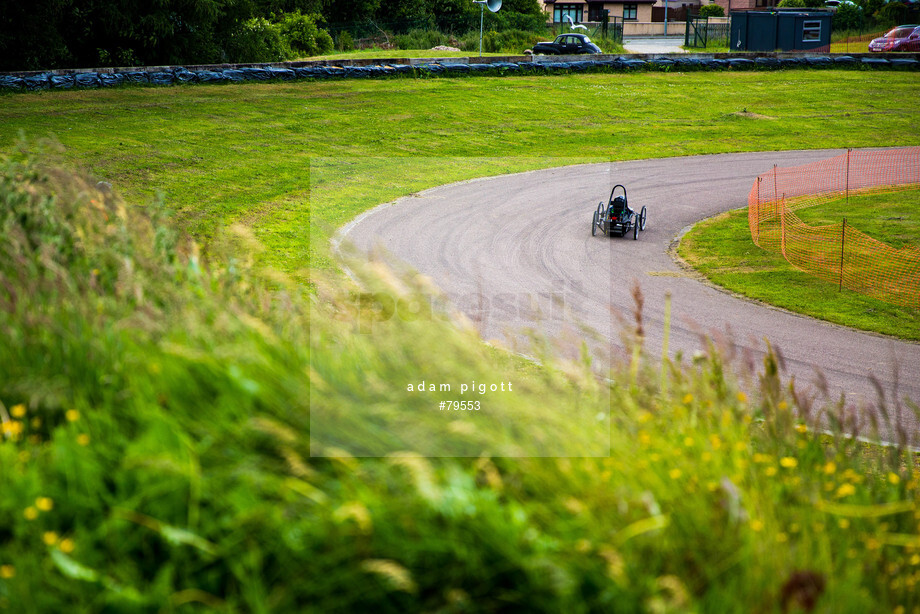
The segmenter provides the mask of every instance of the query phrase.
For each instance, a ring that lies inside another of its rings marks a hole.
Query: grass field
[[[429,187],[477,176],[581,162],[759,150],[913,144],[917,110],[896,101],[910,99],[918,90],[913,74],[842,71],[633,74],[471,79],[409,79],[331,83],[289,83],[31,93],[4,97],[0,106],[0,143],[9,148],[20,131],[32,137],[54,135],[66,148],[65,156],[88,172],[110,181],[132,201],[150,199],[160,191],[192,234],[204,240],[218,228],[239,221],[253,228],[277,266],[287,270],[309,269],[312,257],[329,267],[323,240],[303,247],[303,230],[311,226],[336,227],[373,205]]]
[[[425,318],[392,317],[374,296],[408,301],[430,290],[422,280],[371,265],[354,267],[361,290],[332,269],[323,233],[378,203],[447,181],[574,162],[744,150],[912,144],[918,111],[902,103],[918,90],[913,74],[799,71],[787,73],[647,74],[536,78],[366,81],[61,92],[0,96],[0,388],[0,609],[15,612],[498,612],[789,612],[798,610],[910,612],[920,607],[920,465],[895,428],[893,446],[860,443],[843,405],[793,394],[781,379],[781,359],[771,352],[756,373],[734,373],[715,348],[681,360],[660,362],[643,353],[639,319],[622,332],[636,352],[608,373],[576,346],[573,359],[546,348],[539,365],[483,344],[467,322],[438,303]],[[443,411],[434,402],[462,397],[407,392],[421,378],[431,382],[514,382],[513,395],[485,394],[479,410]],[[13,145],[20,131],[33,138],[54,134],[66,149],[59,156]],[[310,288],[270,265],[310,274]],[[92,189],[101,177],[126,198]],[[384,458],[355,457],[366,450],[387,450]],[[88,181],[70,172],[75,165],[92,174]]]

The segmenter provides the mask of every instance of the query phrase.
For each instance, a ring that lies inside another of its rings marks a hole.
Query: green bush
[[[230,34],[225,45],[226,62],[272,62],[283,61],[290,57],[291,51],[276,25],[261,17],[256,17],[245,22]]]
[[[531,31],[517,30],[497,31],[488,31],[483,33],[482,47],[483,52],[496,53],[504,53],[516,55],[522,54],[524,50],[532,47],[534,43],[546,39],[539,34]],[[467,51],[479,51],[479,31],[472,31],[461,37],[459,47]]]
[[[698,14],[702,17],[724,17],[725,15],[724,9],[718,4],[708,4],[701,7]]]
[[[331,37],[327,31],[318,27],[314,16],[301,14],[299,10],[293,12],[282,14],[277,22],[277,27],[284,42],[295,55],[306,56],[324,55],[332,51],[334,45]]]
[[[449,36],[436,30],[422,30],[416,29],[404,34],[398,34],[394,36],[393,41],[398,49],[430,49],[436,46],[443,45],[449,45],[450,41]]]
[[[879,9],[876,13],[876,17],[879,23],[888,26],[892,26],[908,23],[910,12],[906,4],[898,2],[889,2]]]
[[[807,6],[805,0],[781,0],[777,6],[783,8],[803,8]]]
[[[355,47],[354,40],[350,32],[346,30],[342,30],[335,39],[336,47],[339,51],[352,51]]]

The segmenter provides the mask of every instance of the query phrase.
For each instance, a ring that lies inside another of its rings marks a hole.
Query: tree
[[[0,0],[0,70],[36,70],[71,64],[72,58],[66,39],[62,36],[61,25],[69,3],[65,0],[37,0],[26,2],[19,0]]]
[[[480,15],[480,7],[469,0],[428,0],[430,10],[434,17],[436,28],[443,32],[464,33],[474,29],[478,30]]]
[[[864,13],[863,9],[855,4],[847,3],[841,3],[838,7],[832,18],[832,26],[834,31],[845,30],[862,30],[865,24]]]
[[[323,14],[329,24],[342,25],[356,23],[365,23],[369,20],[374,19],[382,1],[380,0],[325,0]]]
[[[805,0],[781,0],[777,6],[781,8],[806,8]]]
[[[426,29],[433,26],[434,22],[427,0],[388,0],[381,3],[376,16],[378,21],[397,33],[404,33],[414,29]]]

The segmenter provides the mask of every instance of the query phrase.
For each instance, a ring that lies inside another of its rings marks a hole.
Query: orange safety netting
[[[774,169],[759,176],[752,187],[748,201],[749,226],[753,242],[764,249],[781,252],[789,263],[799,269],[835,284],[894,304],[920,308],[920,249],[917,245],[896,248],[868,236],[845,222],[823,226],[809,226],[794,213],[804,208],[832,202],[870,189],[905,190],[920,188],[920,146],[902,149],[875,151],[851,151],[833,158],[797,167]]]

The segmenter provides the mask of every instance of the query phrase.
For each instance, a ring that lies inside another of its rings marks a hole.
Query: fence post
[[[777,200],[777,166],[778,165],[774,164],[774,174],[773,172],[774,178],[774,202],[778,201]]]
[[[842,222],[841,243],[840,262],[839,285],[838,291],[842,291],[843,274],[844,260],[845,238],[846,230],[846,218],[844,217]]]
[[[779,212],[780,217],[781,245],[781,253],[788,262],[788,257],[786,253],[786,232],[785,209],[785,194],[783,194]]]
[[[774,171],[773,175],[774,181],[774,193],[773,204],[774,216],[777,212],[778,203],[777,186],[777,166],[778,165],[774,164]]]
[[[848,207],[849,185],[850,163],[850,152],[853,150],[850,148],[848,148],[846,162],[846,204]]]

